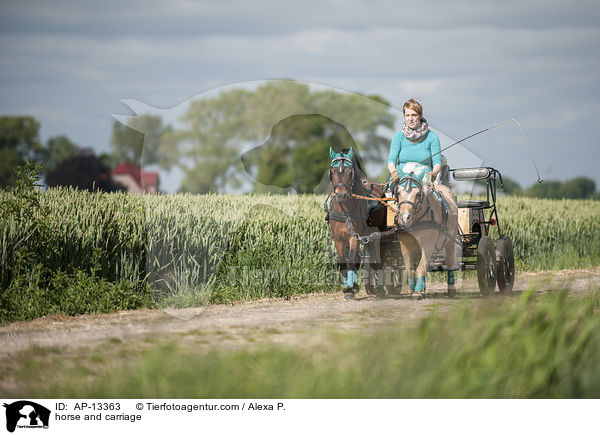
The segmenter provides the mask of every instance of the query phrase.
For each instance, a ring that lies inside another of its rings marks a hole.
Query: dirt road
[[[295,297],[290,300],[274,299],[183,309],[147,310],[120,312],[103,315],[86,315],[75,317],[63,317],[55,316],[0,326],[0,363],[5,362],[17,353],[35,347],[52,347],[62,352],[85,347],[94,348],[110,340],[134,344],[150,338],[173,336],[183,341],[187,337],[196,336],[194,344],[199,345],[223,347],[238,347],[264,340],[284,343],[305,342],[319,337],[319,331],[327,330],[346,331],[368,331],[395,322],[411,322],[434,310],[446,310],[463,303],[481,303],[489,299],[480,297],[475,281],[464,281],[455,299],[449,299],[444,294],[445,288],[444,284],[430,284],[427,299],[414,301],[407,295],[392,298],[380,299],[360,293],[354,301],[345,301],[341,294],[314,294]],[[580,270],[555,272],[525,273],[518,276],[515,285],[515,295],[532,288],[541,293],[552,288],[568,288],[574,291],[587,290],[593,285],[600,285],[600,270]]]

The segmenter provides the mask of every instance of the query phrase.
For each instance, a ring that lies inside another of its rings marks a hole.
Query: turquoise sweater
[[[401,131],[395,134],[391,142],[388,163],[394,163],[400,177],[407,174],[413,170],[416,178],[421,179],[426,172],[430,172],[435,164],[441,164],[440,143],[438,135],[430,129],[421,142],[415,143],[408,141]],[[413,163],[424,162],[417,167]]]

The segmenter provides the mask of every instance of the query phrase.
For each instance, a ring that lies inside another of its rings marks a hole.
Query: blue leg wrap
[[[353,286],[357,287],[358,285],[358,273],[355,269],[355,271],[353,271]]]
[[[345,287],[346,289],[351,288],[355,285],[354,284],[358,282],[358,276],[355,270],[349,270],[348,269],[345,283]]]
[[[425,277],[419,276],[418,278],[417,276],[417,281],[414,292],[415,291],[420,292],[424,292],[426,287],[425,282]]]
[[[409,277],[408,280],[408,284],[411,291],[415,291],[415,279],[411,277]]]
[[[447,284],[450,285],[455,285],[455,281],[454,272],[452,271],[448,271],[448,277]]]

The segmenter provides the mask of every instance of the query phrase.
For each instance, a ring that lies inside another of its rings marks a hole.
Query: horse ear
[[[329,149],[329,153],[332,160],[336,157],[336,153],[333,150],[331,146]]]
[[[352,160],[354,156],[353,148],[351,147],[348,153],[348,158]]]
[[[424,195],[426,195],[428,194],[430,189],[429,184],[429,183],[424,181],[422,184],[422,191]]]

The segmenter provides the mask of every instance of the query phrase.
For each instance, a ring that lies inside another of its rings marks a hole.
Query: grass
[[[250,348],[231,350],[203,346],[203,350],[195,350],[193,346],[182,346],[174,339],[165,339],[136,351],[120,343],[113,343],[115,355],[99,361],[97,354],[71,361],[55,361],[41,372],[34,362],[24,365],[16,375],[28,383],[20,395],[31,397],[110,398],[476,398],[599,398],[600,392],[600,289],[595,287],[576,295],[557,289],[538,296],[533,290],[514,298],[495,298],[487,304],[465,304],[443,313],[434,312],[409,327],[395,325],[371,334],[330,333],[326,344],[314,348],[269,344],[268,340],[257,343]],[[38,350],[22,353],[18,358],[37,360]]]

